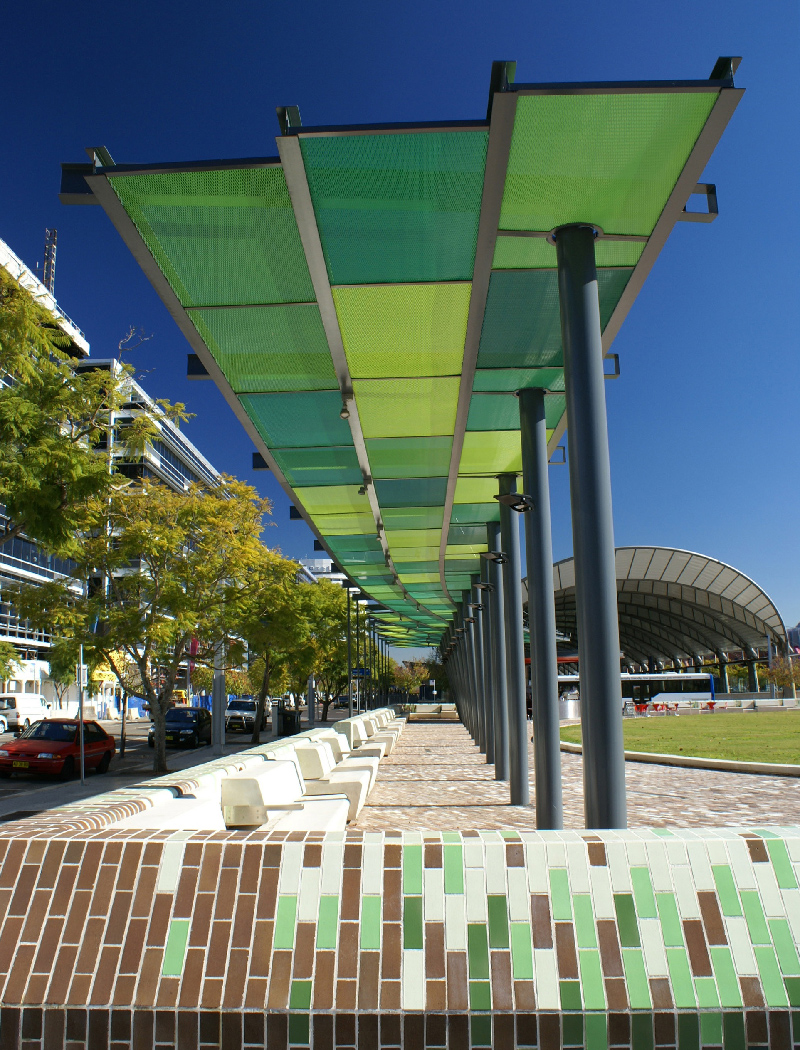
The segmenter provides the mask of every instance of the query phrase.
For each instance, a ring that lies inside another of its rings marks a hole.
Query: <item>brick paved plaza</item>
[[[508,806],[508,783],[494,781],[494,765],[489,766],[461,723],[410,722],[392,754],[382,761],[374,790],[354,827],[371,830],[535,828],[535,809]],[[786,825],[800,823],[800,791],[796,780],[790,778],[719,772],[628,762],[626,766],[629,827],[714,826],[768,823]],[[584,827],[581,756],[561,753],[566,828]],[[534,796],[532,745],[529,751],[532,801]]]

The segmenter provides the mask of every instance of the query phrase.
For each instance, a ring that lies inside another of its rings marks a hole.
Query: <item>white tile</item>
[[[536,1003],[539,1010],[560,1009],[560,1000],[555,951],[546,949],[534,949],[534,974]]]
[[[753,865],[758,887],[765,913],[767,917],[784,917],[784,905],[774,872],[772,864],[760,862]]]
[[[570,886],[573,893],[589,891],[588,860],[586,846],[583,841],[566,843],[567,866],[569,873]]]
[[[442,868],[425,868],[423,872],[423,901],[424,917],[426,921],[444,921],[445,916],[444,905],[444,877]]]
[[[757,889],[752,860],[745,841],[738,837],[727,842],[727,850],[734,881],[739,889]]]
[[[381,894],[383,890],[383,848],[380,843],[368,842],[362,846],[362,894]]]
[[[726,843],[718,838],[710,838],[706,840],[707,853],[710,864],[714,865],[727,863],[727,858]]]
[[[482,842],[472,838],[464,841],[463,850],[464,864],[466,868],[483,868],[485,863],[484,858],[484,848]]]
[[[530,921],[530,902],[525,869],[520,867],[509,867],[507,871],[509,916],[511,921]]]
[[[404,949],[402,955],[401,1008],[405,1010],[423,1010],[425,1006],[425,954],[423,950],[414,950]]]
[[[800,863],[800,838],[793,835],[786,835],[784,839],[791,859],[794,862]]]
[[[447,950],[466,950],[467,945],[466,938],[466,924],[465,899],[463,895],[448,894],[445,898],[445,938]]]
[[[185,841],[167,840],[164,845],[159,869],[156,892],[174,893],[177,887],[183,860],[185,848]]]
[[[758,971],[751,943],[746,921],[744,917],[725,917],[724,921],[731,950],[736,973],[743,976],[750,975],[757,975]]]
[[[526,868],[530,893],[549,892],[549,887],[545,845],[539,842],[528,842],[525,848],[526,856]]]
[[[299,891],[298,910],[297,916],[299,921],[317,921],[320,890],[321,869],[317,867],[304,867],[301,874]]]
[[[649,977],[668,976],[667,963],[660,921],[656,919],[639,919],[639,926],[646,971]]]
[[[671,865],[688,864],[688,857],[685,843],[681,841],[673,839],[668,839],[663,841],[666,848],[668,860]]]
[[[505,848],[502,843],[486,842],[485,847],[485,861],[487,892],[493,894],[502,894],[506,892],[506,875]]]
[[[645,842],[632,840],[625,843],[628,860],[630,866],[643,866],[647,864],[647,858]]]
[[[783,889],[781,892],[784,903],[786,915],[796,944],[800,946],[800,889]]]
[[[606,843],[606,853],[611,877],[611,881],[614,892],[631,892],[631,885],[627,855],[624,842],[619,841]]]
[[[591,886],[592,902],[596,918],[606,918],[615,919],[616,915],[611,886],[610,874],[608,868],[604,866],[592,866],[589,873]]]
[[[700,917],[700,910],[691,870],[688,866],[681,866],[672,868],[673,882],[679,914],[682,919]]]
[[[483,922],[487,921],[487,907],[486,892],[483,869],[475,868],[467,868],[465,872],[466,913],[468,921],[478,921]]]
[[[668,892],[672,890],[672,883],[670,867],[667,861],[667,852],[662,840],[656,839],[647,843],[647,862],[655,892]]]
[[[342,881],[344,844],[340,841],[331,841],[327,834],[323,844],[322,859],[322,870],[321,893],[339,895],[341,891]]]
[[[547,842],[546,849],[547,863],[549,867],[566,867],[566,847],[564,843],[560,841]]]
[[[688,844],[688,850],[689,860],[696,889],[702,891],[716,889],[709,861],[706,841],[703,842],[692,842]]]
[[[283,847],[280,871],[278,893],[283,894],[298,894],[299,882],[302,865],[304,846],[304,842],[284,842]]]

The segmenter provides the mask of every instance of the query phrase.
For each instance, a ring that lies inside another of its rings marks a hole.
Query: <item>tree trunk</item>
[[[128,697],[127,691],[123,689],[122,701],[120,742],[119,757],[123,758],[125,754],[126,742],[127,701]]]
[[[322,701],[322,713],[320,721],[327,722],[327,719],[329,707],[332,701],[330,699],[326,699]]]
[[[251,743],[255,746],[260,743],[260,733],[265,720],[264,716],[265,710],[265,703],[269,689],[270,675],[270,667],[269,652],[266,652],[264,657],[265,661],[265,667],[261,685],[259,692],[253,732],[251,739]]]

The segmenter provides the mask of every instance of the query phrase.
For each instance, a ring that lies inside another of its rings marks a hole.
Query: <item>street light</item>
[[[489,561],[499,565],[507,563],[508,559],[507,555],[505,553],[498,551],[488,551],[482,552],[480,556]]]
[[[516,493],[506,493],[508,494],[496,495],[493,498],[502,504],[508,506],[517,513],[524,513],[533,509],[535,505],[533,497],[524,494]]]

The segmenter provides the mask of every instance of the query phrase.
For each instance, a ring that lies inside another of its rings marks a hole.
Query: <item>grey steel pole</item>
[[[620,656],[611,485],[598,289],[594,250],[594,229],[585,225],[571,225],[556,230],[560,309],[568,425],[569,463],[579,653],[585,811],[587,828],[623,828],[627,827],[620,668]]]
[[[533,498],[533,506],[525,514],[527,579],[528,583],[528,613],[531,647],[531,671],[535,798],[537,828],[543,829],[562,829],[563,819],[558,694],[558,674],[554,601],[551,524],[549,489],[545,398],[543,389],[522,389],[519,393],[523,479],[524,492]]]
[[[521,583],[521,566],[518,517],[515,511],[501,502],[500,507],[500,523],[502,548],[505,558],[502,568],[504,584],[504,603],[505,607],[508,707],[508,732],[510,799],[512,805],[528,806],[530,801],[528,769],[528,735]],[[504,495],[516,492],[516,477],[512,474],[499,475],[500,494]]]
[[[476,742],[481,752],[485,753],[484,723],[481,700],[477,653],[477,642],[473,612],[470,607],[471,597],[471,591],[463,591],[464,623],[466,630],[468,661],[468,672],[470,679],[475,716]]]
[[[225,655],[224,644],[221,640],[215,647],[214,654],[212,689],[212,751],[214,755],[220,756],[224,753],[225,737],[225,712],[227,704],[224,663]]]
[[[483,637],[483,615],[481,605],[481,593],[476,585],[481,578],[476,574],[472,577],[471,600],[471,614],[475,622],[470,625],[473,629],[473,644],[475,671],[476,689],[481,727],[481,750],[486,756],[489,762],[488,751],[489,723],[485,685],[483,653],[484,648]]]
[[[481,643],[482,687],[485,718],[486,746],[486,763],[494,764],[495,758],[493,704],[492,675],[491,666],[490,613],[489,594],[486,588],[488,584],[488,562],[481,558],[481,567],[480,580],[482,587],[478,589],[476,601],[481,607],[477,612]]]
[[[491,637],[493,680],[493,701],[495,746],[495,779],[499,781],[508,781],[508,717],[504,604],[504,594],[502,566],[495,562],[491,562],[489,568],[489,581],[492,587],[491,596]],[[499,523],[490,523],[487,528],[489,551],[502,551]]]
[[[346,588],[347,594],[347,656],[348,678],[348,719],[353,717],[352,666],[352,647],[351,624],[351,598],[349,586]]]

